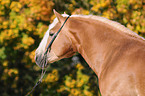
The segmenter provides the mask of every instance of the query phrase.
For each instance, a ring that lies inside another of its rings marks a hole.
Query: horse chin
[[[52,63],[59,60],[59,57],[57,56],[56,55],[52,50],[49,54],[47,59],[48,63]]]

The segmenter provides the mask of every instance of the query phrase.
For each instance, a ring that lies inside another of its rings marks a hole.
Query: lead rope
[[[45,74],[47,70],[45,69],[44,73],[42,68],[41,78],[40,76],[40,78],[36,84],[35,85],[30,92],[29,92],[24,96],[29,96],[33,91],[42,81],[43,77]]]
[[[67,17],[60,29],[58,31],[53,37],[46,49],[45,53],[44,53],[43,59],[41,60],[41,63],[43,63],[43,66],[42,66],[42,73],[41,73],[41,76],[40,78],[30,92],[29,92],[25,96],[29,96],[33,91],[42,82],[42,80],[47,70],[48,67],[47,65],[49,64],[47,64],[47,54],[49,49],[49,53],[51,51],[51,46],[56,37],[55,39],[59,33],[70,16]],[[44,68],[45,68],[45,71]],[[47,67],[46,67],[47,66]],[[46,68],[45,68],[46,67]]]

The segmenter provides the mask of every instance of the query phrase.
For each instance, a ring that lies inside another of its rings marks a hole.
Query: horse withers
[[[76,52],[80,53],[92,69],[97,75],[99,79],[99,86],[102,96],[145,96],[145,39],[139,36],[119,23],[112,21],[102,17],[91,15],[72,15],[67,21],[66,23],[52,44],[50,52],[47,53],[47,57],[48,63],[51,63],[59,60],[63,58],[67,58],[73,56]],[[53,38],[52,34],[55,34],[59,29],[64,22],[68,15],[64,14],[62,15],[58,13],[54,10],[54,14],[57,15],[52,24],[49,25],[49,29],[48,30],[44,36],[39,46],[36,51],[36,64],[42,67],[41,61],[43,57],[47,47],[51,39],[52,38]]]

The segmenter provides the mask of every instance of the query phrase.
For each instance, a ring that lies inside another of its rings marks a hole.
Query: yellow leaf
[[[8,61],[4,61],[3,64],[4,67],[8,66]]]
[[[3,24],[4,25],[8,25],[9,22],[8,21],[4,21]]]

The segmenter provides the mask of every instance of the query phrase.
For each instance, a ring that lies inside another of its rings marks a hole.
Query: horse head
[[[72,42],[69,36],[68,35],[68,30],[69,20],[67,20],[67,21],[62,29],[54,41],[51,47],[51,51],[50,49],[46,55],[47,55],[47,63],[52,63],[63,58],[67,58],[73,56],[75,52],[74,51],[72,46]],[[66,18],[69,15],[65,14],[62,15],[60,14],[54,10],[54,15],[55,13],[56,17],[52,23],[52,24],[49,25],[49,29],[48,29],[39,45],[39,46],[36,51],[35,54],[35,58],[36,64],[42,68],[42,66],[41,62],[43,58],[46,51],[48,45],[53,37],[56,32],[57,34],[57,32],[64,22]]]

